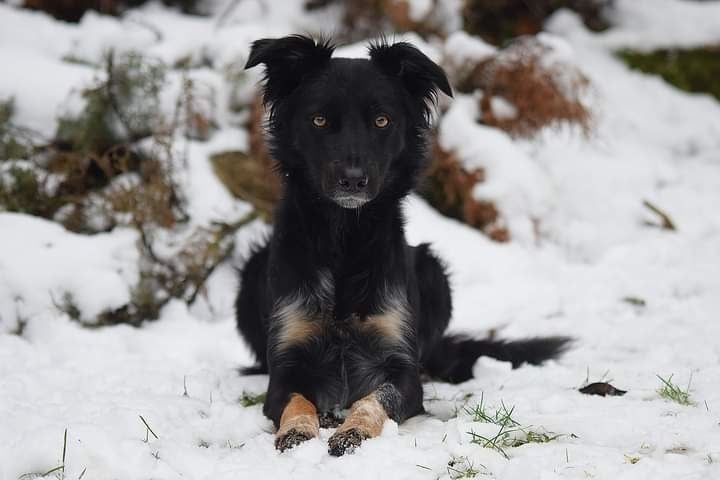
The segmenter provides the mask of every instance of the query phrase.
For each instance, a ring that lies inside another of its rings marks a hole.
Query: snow
[[[493,46],[488,44],[478,37],[474,37],[461,30],[457,30],[450,34],[445,41],[443,48],[443,65],[446,69],[446,73],[452,78],[461,78],[465,75],[469,74],[473,66],[479,62],[487,59],[496,53],[497,49]]]
[[[472,96],[457,94],[440,124],[440,144],[443,149],[456,152],[460,160],[470,169],[484,168],[488,180],[475,186],[474,196],[480,199],[495,200],[503,214],[507,214],[510,229],[519,237],[528,240],[532,237],[532,219],[543,217],[549,208],[551,184],[549,178],[533,159],[516,144],[506,132],[479,124],[474,121],[480,115],[478,103]]]
[[[433,5],[433,0],[406,0],[408,7],[409,18],[416,22],[420,22],[427,16],[431,13]]]
[[[617,8],[612,18],[617,20],[617,27],[606,33],[599,36],[602,44],[611,48],[628,47],[647,49],[675,46],[691,47],[700,45],[715,44],[720,40],[720,30],[717,23],[720,16],[720,3],[711,1],[663,0],[617,0]]]
[[[137,282],[137,251],[133,245],[137,240],[137,234],[131,230],[119,229],[111,234],[100,234],[92,237],[69,233],[58,224],[39,218],[3,212],[0,216],[0,249],[4,253],[0,257],[0,319],[8,319],[12,330],[18,320],[41,315],[47,311],[57,310],[63,302],[65,295],[71,295],[83,318],[92,318],[104,312],[125,305],[130,297],[130,288]],[[87,285],[97,286],[92,291],[88,290]]]
[[[240,376],[236,368],[253,360],[234,329],[233,302],[238,280],[234,267],[242,264],[251,247],[267,235],[268,227],[258,220],[239,234],[234,261],[218,268],[208,281],[207,294],[190,307],[176,301],[167,304],[158,320],[136,328],[122,325],[89,330],[58,310],[65,294],[71,294],[84,319],[125,303],[137,278],[136,233],[123,229],[91,236],[71,234],[55,223],[23,215],[0,212],[0,332],[10,332],[24,322],[23,334],[0,333],[0,479],[15,480],[28,473],[44,473],[60,464],[65,428],[68,432],[64,478],[102,479],[374,478],[451,478],[447,465],[453,457],[479,471],[478,479],[720,479],[720,228],[720,103],[707,96],[681,93],[656,78],[630,71],[611,54],[619,47],[649,48],[720,41],[719,3],[672,0],[617,0],[620,25],[602,34],[587,32],[574,14],[561,10],[550,20],[544,40],[589,77],[593,90],[594,134],[587,139],[566,131],[546,131],[535,140],[515,140],[499,130],[477,124],[477,102],[469,95],[456,95],[439,124],[441,146],[455,150],[466,165],[486,168],[488,182],[478,185],[475,195],[496,201],[514,237],[509,244],[496,244],[465,225],[443,217],[414,195],[405,202],[410,242],[429,242],[447,264],[455,294],[452,330],[482,334],[492,329],[505,338],[566,333],[577,339],[565,357],[540,367],[524,366],[514,371],[506,364],[482,358],[475,367],[475,379],[457,386],[429,382],[424,389],[427,414],[398,425],[388,421],[380,438],[368,440],[355,454],[336,459],[327,455],[326,442],[332,430],[283,455],[274,450],[272,428],[258,405],[243,407],[238,400],[243,393],[264,393],[267,376]],[[226,14],[226,2],[216,2],[213,17],[188,17],[154,3],[116,19],[88,13],[77,26],[54,21],[44,15],[0,4],[0,98],[15,96],[19,123],[52,136],[55,119],[71,90],[90,84],[97,73],[91,65],[64,62],[63,56],[98,64],[105,48],[138,48],[171,64],[183,58],[207,59],[208,65],[190,73],[216,91],[218,131],[207,141],[178,145],[188,157],[179,179],[194,224],[241,219],[249,206],[232,198],[213,175],[207,157],[222,150],[247,150],[247,133],[227,107],[226,69],[244,62],[251,40],[298,31],[332,30],[333,13],[303,13],[300,1],[265,2],[243,1]],[[505,449],[509,457],[470,442],[470,432],[493,436],[498,427],[474,421],[465,410],[482,399],[489,407],[514,406],[514,418],[527,428],[563,435],[553,441]],[[412,33],[395,37],[415,43],[434,58],[478,59],[493,53],[493,47],[457,31],[444,42],[424,42]],[[684,407],[658,397],[659,375],[689,386],[694,405]],[[606,380],[629,393],[622,397],[585,396],[576,391],[587,380]],[[641,204],[644,199],[656,204],[674,219],[679,230],[671,232],[644,225],[658,220]],[[259,73],[247,72],[238,87],[244,99]],[[336,55],[366,55],[363,43],[339,49]],[[622,300],[629,296],[646,301],[644,308]],[[180,83],[173,77],[166,92],[170,97]],[[147,434],[141,415],[159,438]]]

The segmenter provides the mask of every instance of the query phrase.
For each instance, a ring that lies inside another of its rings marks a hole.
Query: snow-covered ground
[[[388,421],[380,438],[369,440],[353,455],[329,457],[325,443],[331,431],[281,455],[274,449],[272,426],[257,405],[243,406],[238,398],[266,390],[266,376],[239,376],[236,368],[252,361],[234,328],[232,304],[237,284],[232,264],[221,267],[210,279],[207,297],[191,307],[171,301],[157,321],[135,327],[84,328],[57,310],[64,293],[71,292],[88,316],[125,303],[137,272],[136,235],[126,228],[90,237],[71,234],[50,221],[0,212],[0,332],[16,329],[18,320],[27,321],[22,335],[0,333],[0,480],[14,480],[26,474],[47,472],[60,464],[66,428],[65,479],[418,478],[456,478],[449,461],[460,471],[471,464],[481,479],[720,479],[720,153],[720,104],[709,96],[682,94],[659,79],[630,71],[610,54],[612,48],[720,42],[720,3],[671,0],[618,0],[620,26],[600,35],[589,33],[573,13],[559,11],[549,22],[550,38],[592,80],[595,133],[589,140],[564,131],[546,132],[534,141],[511,140],[504,132],[474,123],[476,105],[469,96],[457,95],[440,125],[442,145],[456,149],[464,161],[487,167],[488,180],[476,193],[497,200],[515,238],[508,244],[493,243],[476,231],[441,216],[415,196],[406,201],[410,242],[430,241],[449,266],[455,293],[453,330],[479,332],[495,329],[504,338],[565,333],[578,339],[565,357],[541,367],[525,366],[514,371],[504,363],[481,359],[475,367],[476,379],[461,385],[426,384],[426,415],[398,426]],[[332,30],[335,13],[304,14],[300,1],[266,2],[247,0],[222,19],[187,17],[153,4],[119,19],[87,14],[79,25],[62,24],[43,15],[0,4],[0,98],[15,96],[19,123],[49,135],[70,91],[91,82],[94,69],[62,58],[98,63],[105,48],[138,49],[172,64],[185,57],[206,59],[212,66],[193,72],[218,87],[220,131],[207,143],[191,142],[186,189],[195,221],[240,215],[248,206],[231,198],[211,173],[206,156],[219,150],[247,148],[247,139],[223,104],[222,77],[226,68],[244,63],[250,40],[300,31]],[[532,431],[561,436],[549,442],[505,448],[506,455],[473,443],[471,432],[492,437],[499,427],[473,420],[467,410],[482,401],[491,408],[514,405],[513,418]],[[693,406],[681,406],[658,396],[659,374],[690,388]],[[576,390],[585,383],[603,379],[628,392],[624,397],[586,396]],[[674,233],[645,225],[657,220],[642,204],[644,199],[662,207],[678,225]],[[238,259],[264,228],[258,225],[238,235]],[[421,44],[436,59],[443,51],[443,44]],[[245,96],[258,77],[258,71],[247,74]],[[149,434],[141,416],[157,436]]]

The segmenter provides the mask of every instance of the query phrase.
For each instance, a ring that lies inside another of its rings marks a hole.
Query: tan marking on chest
[[[278,308],[275,314],[275,319],[279,324],[279,328],[275,348],[283,350],[291,346],[303,344],[315,338],[321,334],[322,327],[319,321],[311,318],[302,307],[298,301],[289,303]]]
[[[374,315],[370,315],[360,322],[360,329],[381,335],[385,339],[393,343],[402,343],[406,341],[407,327],[407,314],[404,308],[392,307],[382,313]]]

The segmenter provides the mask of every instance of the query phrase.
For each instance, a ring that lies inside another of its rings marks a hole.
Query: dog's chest
[[[326,324],[322,334],[313,344],[316,353],[309,355],[308,367],[314,371],[319,384],[317,401],[319,410],[324,411],[346,408],[355,400],[369,393],[388,380],[384,365],[384,360],[390,352],[390,346],[378,339],[377,333],[369,330],[369,319],[353,315],[341,321],[331,321]]]
[[[409,334],[408,323],[409,318],[406,298],[399,289],[369,289],[367,282],[350,280],[339,284],[329,271],[322,271],[317,281],[304,297],[298,297],[278,310],[275,316],[278,328],[274,337],[276,345],[282,350],[290,351],[305,368],[307,373],[319,388],[318,409],[325,411],[338,407],[343,408],[350,401],[368,393],[388,379],[385,367],[387,357],[407,350]],[[352,295],[353,289],[362,294]]]

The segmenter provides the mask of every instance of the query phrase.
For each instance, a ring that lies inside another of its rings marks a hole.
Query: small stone
[[[579,389],[581,393],[590,395],[609,396],[620,396],[624,395],[628,391],[620,390],[608,383],[602,382],[596,382]]]

